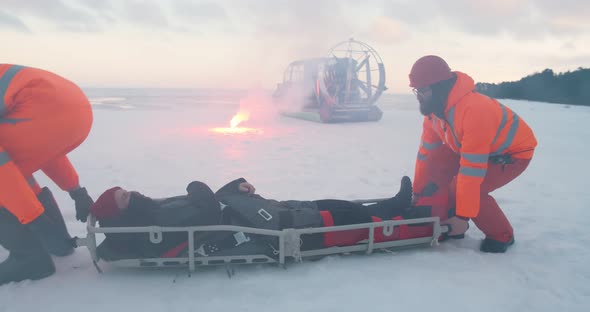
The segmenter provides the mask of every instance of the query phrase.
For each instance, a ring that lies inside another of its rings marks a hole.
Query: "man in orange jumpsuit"
[[[0,264],[0,284],[28,279],[39,279],[55,273],[55,267],[50,254],[64,256],[73,253],[74,244],[66,229],[63,218],[51,193],[47,187],[41,189],[32,176],[34,172],[41,170],[62,189],[68,192],[75,202],[77,219],[85,223],[92,200],[85,189],[80,187],[78,176],[66,155],[84,141],[89,133],[92,123],[92,110],[88,100],[80,88],[71,82],[50,72],[33,68],[7,64],[0,64],[0,244],[10,252],[8,258]]]
[[[521,174],[527,167],[532,158],[537,142],[532,130],[517,114],[497,101],[476,92],[473,79],[465,73],[450,70],[448,64],[440,57],[431,55],[418,59],[413,66],[409,75],[410,84],[420,104],[420,111],[424,115],[422,136],[416,164],[414,181],[415,201],[417,205],[433,205],[437,214],[445,224],[451,224],[452,230],[448,236],[452,238],[462,238],[468,227],[468,220],[471,219],[486,236],[479,249],[485,252],[504,252],[515,242],[512,226],[494,199],[489,193],[507,184]]]

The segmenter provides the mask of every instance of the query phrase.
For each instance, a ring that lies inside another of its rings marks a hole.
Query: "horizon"
[[[496,83],[516,80],[548,68],[558,72],[572,71],[580,67],[590,67],[590,57],[586,48],[590,38],[589,3],[570,0],[557,3],[548,0],[488,1],[453,0],[442,3],[434,0],[411,1],[399,0],[392,1],[370,0],[362,5],[350,0],[298,1],[259,0],[247,3],[237,0],[203,1],[177,0],[111,1],[73,0],[4,0],[0,12],[0,33],[8,43],[3,48],[3,62],[42,68],[59,74],[87,88],[141,88],[272,89],[282,78],[284,70],[292,60],[325,56],[329,48],[352,37],[372,46],[382,58],[386,69],[388,93],[410,93],[407,76],[414,61],[423,55],[434,54],[443,57],[452,69],[467,73],[478,82]]]
[[[87,86],[81,85],[80,87],[83,89],[125,89],[129,90],[132,89],[152,89],[159,90],[157,89],[168,90],[210,90],[208,91],[221,90],[234,91],[247,92],[252,90],[252,88],[238,88],[216,87],[163,87],[153,86],[155,87],[147,86]],[[535,75],[542,73],[542,71],[538,71],[524,76],[517,80],[508,81],[490,82],[476,81],[476,84],[482,83],[485,84],[490,84],[511,83],[517,82],[527,77]],[[559,75],[580,70],[590,69],[590,68],[580,67],[573,70],[569,70],[560,72],[554,71],[550,68],[545,68],[553,71],[554,75]],[[390,92],[389,90],[385,90],[382,94],[395,95],[405,95],[412,94],[412,91],[410,90],[406,92]],[[268,88],[265,87],[261,88],[256,88],[266,91],[274,91],[274,88]]]

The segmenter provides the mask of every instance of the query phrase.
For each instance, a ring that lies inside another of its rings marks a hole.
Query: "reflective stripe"
[[[4,116],[7,112],[7,108],[4,99],[8,88],[12,80],[17,73],[25,67],[18,65],[13,65],[8,69],[0,79],[0,116]]]
[[[444,143],[440,142],[434,143],[429,143],[422,141],[422,146],[427,150],[433,150],[442,145]]]
[[[419,153],[418,152],[417,159],[420,160],[424,160],[426,159],[426,155]]]
[[[481,177],[485,177],[487,170],[487,169],[480,168],[466,167],[461,167],[459,171],[459,173],[466,176]]]
[[[493,146],[496,142],[496,141],[504,127],[505,127],[507,120],[507,110],[505,106],[500,103],[498,103],[500,106],[502,110],[502,119],[497,131],[497,132],[493,140],[491,145]]]
[[[33,120],[30,118],[0,118],[0,124],[16,124],[20,122]]]
[[[462,153],[461,156],[469,161],[473,163],[487,163],[489,158],[489,154],[478,154]]]
[[[452,134],[455,142],[456,147],[459,149],[461,148],[461,145],[458,140],[454,130],[454,119],[455,107],[452,107],[449,111],[448,117],[448,121],[450,128]]]
[[[10,157],[7,152],[0,152],[0,166],[1,166],[11,161],[12,161]]]
[[[513,120],[505,140],[496,152],[492,153],[492,155],[501,155],[512,143],[516,135],[519,125],[519,118],[517,114],[513,113]]]

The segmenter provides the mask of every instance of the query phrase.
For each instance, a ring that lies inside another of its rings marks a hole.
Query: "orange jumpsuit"
[[[83,142],[90,132],[93,118],[91,106],[87,98],[80,88],[72,82],[54,74],[40,69],[0,63],[0,204],[16,216],[19,221],[24,224],[29,223],[43,213],[44,209],[35,194],[41,190],[33,177],[34,172],[41,170],[63,190],[68,191],[80,185],[78,175],[66,155]]]
[[[488,193],[510,182],[526,169],[533,155],[537,142],[531,128],[512,110],[496,101],[474,91],[475,85],[472,78],[462,72],[455,72],[457,79],[449,94],[443,118],[432,114],[424,118],[422,140],[417,158],[414,182],[414,189],[417,194],[423,193],[429,184],[437,185],[437,196],[448,196],[447,208],[456,207],[456,215],[473,219],[476,224],[488,237],[505,243],[512,238],[512,227],[495,201]],[[508,164],[497,164],[490,161],[491,156],[510,155],[514,161]],[[447,219],[442,212],[441,217]]]

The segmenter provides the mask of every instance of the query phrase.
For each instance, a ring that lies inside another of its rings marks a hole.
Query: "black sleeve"
[[[193,181],[188,184],[187,188],[186,188],[189,201],[193,204],[197,203],[202,203],[218,205],[216,200],[215,195],[208,185],[202,182],[198,181]]]
[[[187,187],[187,197],[190,204],[200,212],[200,224],[219,224],[221,216],[221,211],[219,202],[215,195],[208,185],[199,181],[192,181]]]
[[[224,195],[239,193],[239,185],[244,182],[248,182],[243,178],[239,178],[228,183],[217,191],[215,194],[220,200]]]

